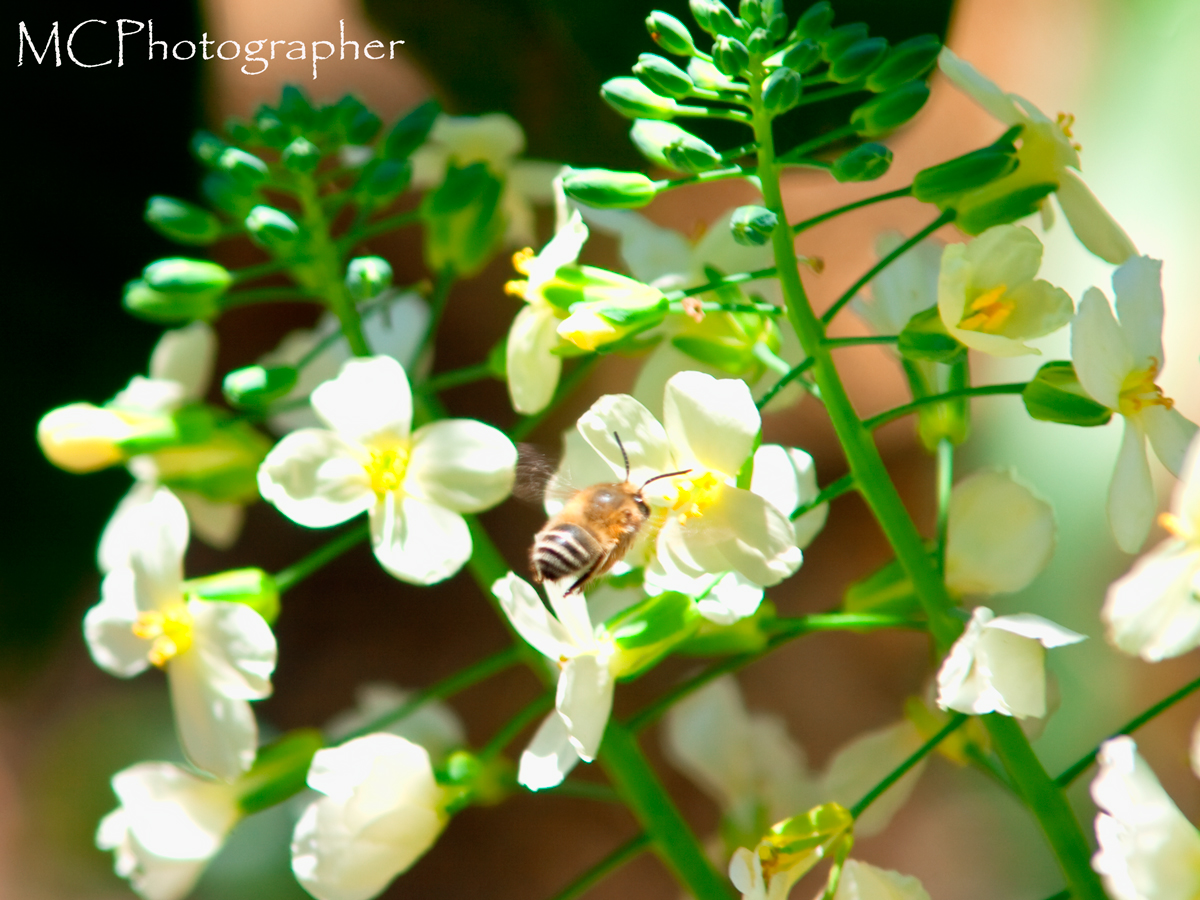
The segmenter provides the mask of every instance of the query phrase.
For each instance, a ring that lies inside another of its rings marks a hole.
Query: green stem
[[[823,341],[827,347],[833,348],[879,344],[891,344],[898,343],[899,335],[865,335],[863,336],[855,336],[835,338],[827,338]]]
[[[424,383],[423,387],[429,390],[438,392],[492,377],[492,371],[490,366],[487,362],[483,362],[431,376]]]
[[[720,312],[755,313],[762,315],[777,316],[783,314],[783,310],[777,306],[769,303],[725,303],[717,301],[706,301],[691,307],[691,309],[698,309],[702,312]],[[675,301],[668,304],[669,311],[677,313],[686,311],[681,301]]]
[[[341,744],[358,737],[385,729],[409,716],[422,706],[432,701],[445,699],[466,689],[516,664],[520,659],[517,646],[510,646],[479,661],[416,693],[395,709],[384,714],[338,739],[336,743]]]
[[[1050,778],[1029,744],[1018,723],[1012,717],[993,713],[982,717],[995,749],[1021,797],[1034,814],[1058,861],[1074,900],[1106,900],[1106,895],[1090,863],[1091,851],[1083,831],[1061,791]]]
[[[794,520],[804,515],[813,509],[838,497],[854,489],[855,483],[853,474],[847,473],[821,490],[813,500],[801,505],[791,513],[790,518]]]
[[[936,532],[937,536],[936,553],[937,570],[945,575],[945,555],[948,532],[950,501],[952,492],[953,474],[954,446],[948,439],[942,438],[937,445],[937,513]]]
[[[418,222],[420,218],[419,211],[413,210],[394,215],[346,232],[337,241],[340,250],[345,253],[358,243],[383,233]]]
[[[810,356],[791,369],[777,382],[756,402],[756,406],[760,411],[766,407],[777,394],[811,367],[814,361]]]
[[[1106,741],[1119,736],[1132,734],[1136,730],[1169,708],[1200,688],[1200,678],[1197,678],[1166,697],[1126,723],[1123,727],[1109,736]],[[1065,788],[1075,781],[1093,762],[1100,749],[1098,745],[1055,778],[1055,784],[1060,788]]]
[[[638,747],[633,732],[616,721],[609,720],[601,748],[599,760],[616,788],[642,827],[652,840],[655,852],[681,883],[686,886],[696,900],[730,900],[732,892],[728,881],[714,869],[705,856],[698,841],[681,816]]]
[[[561,796],[572,797],[608,803],[622,803],[620,796],[610,785],[588,781],[577,778],[568,778],[559,785],[546,791],[546,793]]]
[[[641,854],[650,844],[650,837],[643,832],[623,844],[585,872],[556,894],[551,900],[574,900],[584,894],[597,883]]]
[[[968,721],[969,716],[957,712],[945,726],[885,777],[848,810],[854,818],[858,819],[869,806],[952,733]]]
[[[301,302],[324,303],[323,298],[314,295],[304,288],[280,286],[234,291],[225,294],[221,299],[221,308],[225,310],[263,302]]]
[[[290,566],[277,573],[273,578],[279,593],[285,592],[354,546],[362,542],[368,537],[370,529],[369,523],[364,522],[358,526],[345,532]]]
[[[726,287],[775,276],[776,268],[772,266],[763,269],[726,276],[722,278],[696,287],[674,291],[665,292],[666,298],[671,301],[701,294]]]
[[[237,284],[285,271],[287,267],[287,262],[277,259],[273,259],[266,262],[236,270],[231,273],[234,283]]]
[[[862,288],[878,275],[881,271],[906,252],[938,229],[952,221],[956,214],[954,210],[946,210],[927,226],[915,234],[881,259],[859,279],[830,306],[821,317],[821,324],[828,325],[837,314],[854,296]]]
[[[721,169],[715,169],[675,179],[668,179],[655,182],[658,192],[672,189],[688,185],[706,183],[734,178],[751,176],[755,174],[753,168],[746,168],[738,166],[732,166]]]
[[[869,430],[873,430],[883,425],[912,413],[923,406],[963,397],[995,395],[1002,394],[1021,394],[1027,386],[1029,382],[1016,382],[963,388],[921,397],[909,403],[884,412],[863,421],[863,426]]]
[[[859,81],[826,90],[804,95],[800,99],[798,106],[819,102],[852,93],[864,92],[866,89],[861,81]]]
[[[791,226],[792,232],[797,234],[825,221],[851,211],[880,202],[898,198],[911,196],[911,185],[903,188],[866,198],[842,206],[802,221]]]
[[[806,164],[804,159],[809,153],[852,136],[856,133],[853,125],[847,125],[835,129],[811,140],[795,147],[775,161],[777,165]],[[759,155],[761,161],[762,155],[761,138]],[[774,157],[773,141],[770,155]],[[759,116],[756,115],[756,134],[758,126],[757,121]],[[756,103],[756,108],[761,108],[760,104]]]
[[[480,751],[479,758],[485,760],[490,759],[497,755],[525,728],[535,720],[541,717],[554,706],[554,696],[552,692],[546,691],[524,707],[497,732]],[[517,658],[516,647],[511,648],[514,662]]]

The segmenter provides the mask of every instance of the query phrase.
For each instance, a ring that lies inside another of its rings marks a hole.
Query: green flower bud
[[[714,42],[712,50],[713,61],[717,69],[724,74],[731,77],[735,77],[747,70],[749,63],[749,52],[746,46],[735,38],[722,35]]]
[[[351,297],[356,301],[363,301],[373,299],[391,286],[393,277],[392,266],[384,259],[377,256],[353,258],[348,264],[345,282]]]
[[[167,451],[185,444],[201,444],[215,435],[216,418],[213,410],[202,404],[194,403],[181,408],[166,416],[155,416],[138,421],[131,433],[115,442],[126,459],[139,454]],[[112,410],[119,415],[121,410]]]
[[[395,159],[406,159],[415,150],[425,142],[441,110],[436,100],[429,100],[416,107],[400,120],[389,133],[384,142],[384,156]]]
[[[746,246],[762,246],[769,242],[778,221],[776,214],[770,210],[759,206],[748,205],[736,209],[730,218],[730,228],[735,241]]]
[[[701,139],[687,134],[687,137],[665,147],[663,153],[667,165],[674,170],[691,173],[706,171],[721,166],[723,161],[717,151]]]
[[[257,498],[257,470],[272,443],[245,422],[237,420],[220,421],[213,427],[213,411],[199,403],[175,413],[173,417],[179,440],[173,445],[151,452],[161,483],[173,489],[197,492],[213,502],[246,503]],[[205,436],[204,429],[206,423],[210,431]]]
[[[293,219],[282,211],[265,205],[258,205],[253,208],[245,220],[245,226],[253,241],[260,246],[277,255],[286,255],[296,248],[301,238],[299,227]]]
[[[261,143],[274,149],[281,149],[293,138],[293,130],[281,120],[276,111],[263,105],[257,112],[254,119],[254,127],[257,131],[256,138],[252,137],[249,141],[242,139],[240,143]]]
[[[295,85],[288,84],[283,87],[278,112],[279,118],[284,122],[301,130],[306,130],[312,127],[316,118],[316,112],[304,92]]]
[[[155,261],[144,268],[142,275],[144,282],[151,288],[162,293],[220,295],[232,284],[232,276],[223,266],[209,261],[184,258],[166,258]]]
[[[682,22],[666,12],[654,10],[645,21],[647,30],[654,41],[667,52],[681,56],[691,56],[695,54],[695,46],[691,34]]]
[[[462,276],[469,276],[479,271],[491,257],[504,233],[505,219],[501,203],[503,183],[490,172],[486,163],[478,162],[462,168],[451,165],[442,184],[424,197],[421,207],[421,216],[425,224],[425,258],[430,270],[441,273],[448,269]]]
[[[688,173],[700,172],[717,167],[723,164],[720,154],[709,144],[673,123],[656,120],[637,120],[630,132],[630,138],[639,151],[649,160],[665,167]]]
[[[591,352],[624,339],[661,323],[668,312],[668,302],[661,291],[631,278],[591,266],[565,265],[541,288],[542,296],[551,304],[570,313],[559,325],[557,330],[560,337],[583,350]]]
[[[845,53],[852,45],[868,38],[869,34],[867,24],[856,22],[833,29],[817,39],[821,45],[823,58],[831,63]]]
[[[218,157],[216,165],[219,170],[229,175],[237,188],[246,193],[251,192],[268,179],[268,166],[259,158],[236,147],[227,147]]]
[[[897,348],[901,355],[910,360],[950,363],[958,362],[966,352],[966,347],[947,331],[936,305],[914,315],[900,333]]]
[[[635,77],[617,77],[605,82],[601,88],[601,96],[606,103],[620,114],[631,119],[669,119],[678,113],[678,105],[673,99],[656,94]]]
[[[225,131],[235,143],[244,144],[257,143],[260,137],[256,129],[241,119],[231,117],[226,120],[224,127]]]
[[[773,43],[767,31],[760,27],[752,30],[748,36],[746,41],[747,49],[752,53],[759,55],[767,53],[773,45]]]
[[[155,231],[178,243],[194,245],[205,245],[213,243],[220,238],[222,231],[220,222],[215,215],[199,206],[171,197],[157,195],[149,198],[144,215],[145,220]]]
[[[296,384],[298,377],[297,370],[291,366],[262,367],[258,364],[230,371],[223,379],[222,392],[228,403],[235,408],[252,409],[260,409],[270,403],[287,395]]]
[[[788,17],[784,11],[781,0],[764,0],[762,7],[762,24],[767,30],[773,42],[778,43],[784,39],[788,31]]]
[[[237,219],[244,219],[255,202],[253,195],[242,192],[238,187],[231,176],[223,172],[214,171],[207,174],[201,182],[201,190],[211,205]]]
[[[887,53],[888,43],[884,37],[865,38],[852,44],[832,61],[828,72],[830,80],[839,83],[848,83],[863,78],[879,64]]]
[[[603,169],[569,169],[563,177],[563,187],[566,195],[585,205],[601,209],[618,208],[639,208],[646,205],[655,198],[658,188],[658,184],[639,172],[622,172]]]
[[[190,143],[190,149],[195,158],[207,166],[215,166],[220,155],[229,146],[226,141],[205,130],[199,130],[193,136]]]
[[[918,172],[913,181],[913,196],[923,202],[953,205],[954,199],[965,192],[983,186],[1016,170],[1018,163],[1016,150],[1010,144],[985,147]]]
[[[814,40],[806,38],[788,47],[766,61],[767,66],[780,65],[785,66],[803,74],[813,69],[821,60],[821,52],[820,47]]]
[[[212,320],[220,311],[218,294],[196,293],[162,293],[151,288],[141,279],[126,283],[122,299],[122,306],[135,317],[163,325],[185,323],[197,320]]]
[[[942,45],[935,35],[926,34],[911,38],[892,47],[881,64],[874,69],[867,78],[866,87],[873,92],[887,91],[906,82],[922,76],[935,64]]]
[[[315,753],[325,745],[319,730],[310,728],[291,731],[274,741],[259,748],[253,766],[235,782],[238,790],[238,807],[245,816],[262,811],[282,803],[305,788],[307,775]]]
[[[1054,181],[1027,186],[975,205],[962,205],[957,208],[956,226],[967,234],[976,235],[996,225],[1011,223],[1039,211],[1043,200],[1059,187]]]
[[[888,615],[915,615],[921,612],[921,605],[910,580],[898,560],[892,560],[867,577],[850,585],[844,593],[842,607],[846,612]]]
[[[713,0],[710,6],[709,15],[709,22],[714,36],[719,37],[723,36],[743,40],[747,37],[749,30],[744,22],[734,17],[731,11],[719,0]]]
[[[802,88],[801,76],[791,68],[782,67],[775,70],[764,82],[762,99],[763,105],[769,114],[776,116],[780,115],[795,107],[800,99]]]
[[[859,135],[867,137],[876,137],[894,129],[905,123],[915,115],[929,98],[929,88],[922,81],[911,81],[897,88],[877,96],[856,108],[851,114],[850,121]]]
[[[382,124],[380,118],[355,97],[346,94],[336,105],[337,117],[348,142],[352,144],[365,144],[370,142],[378,132]]]
[[[670,592],[648,599],[619,614],[605,623],[605,628],[617,647],[613,666],[616,677],[624,679],[631,678],[653,666],[686,640],[699,627],[701,618],[691,597],[675,592]]]
[[[321,154],[318,148],[303,136],[298,136],[285,147],[281,155],[283,166],[292,172],[308,174],[315,170],[320,161]]]
[[[1113,411],[1091,398],[1080,384],[1070,361],[1053,361],[1043,365],[1021,395],[1028,413],[1034,419],[1084,427],[1090,427],[1106,424],[1111,418]]]
[[[643,53],[633,68],[634,75],[649,89],[660,96],[675,98],[686,97],[694,87],[692,80],[685,72],[666,59],[655,54],[647,54]]]
[[[184,594],[203,601],[243,603],[253,609],[270,624],[274,623],[280,611],[279,592],[273,576],[259,568],[245,568],[222,572],[218,574],[187,580],[183,583],[182,589]]]
[[[830,30],[834,15],[832,7],[828,0],[820,0],[820,2],[813,4],[800,15],[792,33],[792,37],[820,39]]]
[[[752,28],[760,27],[763,23],[763,17],[762,4],[761,0],[740,0],[738,10],[738,16]]]
[[[689,9],[693,17],[701,29],[711,35],[716,34],[711,19],[712,11],[715,4],[713,0],[689,0]]]
[[[360,206],[372,208],[382,206],[390,202],[407,188],[412,178],[412,164],[407,158],[386,158],[372,159],[367,165],[354,188],[355,199]]]
[[[866,143],[852,149],[835,160],[830,171],[836,180],[843,183],[875,180],[887,172],[893,157],[892,151],[885,146],[877,143]]]

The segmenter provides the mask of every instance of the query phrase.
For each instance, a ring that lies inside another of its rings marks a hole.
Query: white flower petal
[[[183,389],[183,396],[189,400],[202,400],[210,384],[216,353],[216,335],[212,328],[204,322],[196,321],[182,328],[164,332],[152,352],[149,367],[150,378],[177,382]]]
[[[704,516],[680,530],[693,557],[697,556],[696,546],[710,543],[726,562],[725,568],[737,571],[756,584],[766,587],[775,584],[794,573],[803,561],[802,553],[795,543],[795,537],[791,522],[766,500],[749,491],[726,487],[717,501],[705,511]]]
[[[543,501],[544,508],[548,517],[556,515],[574,494],[593,485],[611,482],[614,475],[611,465],[589,445],[577,428],[571,428],[563,433],[563,451],[558,467],[546,485]]]
[[[178,599],[183,578],[183,558],[187,548],[189,532],[186,511],[176,496],[165,488],[159,488],[148,501],[131,512],[129,526],[137,535],[136,542],[130,546],[128,564],[135,574],[135,587],[139,610],[155,610]]]
[[[125,814],[125,824],[133,838],[148,852],[164,859],[187,860],[207,860],[217,853],[238,817],[235,792],[228,785],[202,779],[172,764],[161,762],[145,762],[120,771],[112,779],[112,787],[119,799]]]
[[[271,628],[257,611],[243,603],[194,600],[188,601],[187,608],[193,619],[193,646],[190,652],[200,654],[207,681],[213,689],[231,698],[253,700],[265,698],[272,692],[271,677],[277,660],[277,644]]]
[[[752,850],[745,848],[738,848],[731,858],[728,870],[728,874],[736,889],[742,893],[744,900],[766,900],[766,887],[761,865],[761,861]]]
[[[151,482],[138,480],[118,504],[102,533],[97,552],[97,565],[101,572],[107,573],[117,568],[129,565],[131,550],[140,541],[143,516],[134,512],[149,503],[156,493],[156,485]]]
[[[930,896],[917,878],[894,871],[882,869],[850,858],[842,867],[840,880],[833,900],[930,900]],[[856,825],[856,834],[860,830]]]
[[[629,479],[638,485],[648,478],[671,471],[676,467],[666,431],[645,407],[628,395],[602,395],[578,421],[577,428],[594,450],[607,461],[617,479],[625,480],[625,465],[621,449],[627,454],[630,468]],[[620,446],[614,437],[614,433],[620,436]]]
[[[985,77],[969,63],[957,56],[947,47],[943,47],[939,54],[938,65],[943,74],[957,87],[969,96],[995,118],[1007,126],[1021,124],[1024,118],[1010,95],[1001,90],[996,84]]]
[[[1181,474],[1188,447],[1198,432],[1197,425],[1184,417],[1178,410],[1156,404],[1152,404],[1141,411],[1140,420],[1143,426],[1157,457],[1170,472],[1178,478]]]
[[[550,403],[561,375],[562,359],[550,351],[561,343],[556,329],[560,320],[548,304],[531,304],[522,308],[517,314],[510,329],[506,346],[506,368],[509,393],[514,410],[527,416],[539,412]]]
[[[198,767],[226,781],[233,781],[252,765],[257,751],[257,725],[248,701],[225,695],[208,680],[208,670],[200,654],[186,651],[167,662],[167,673],[177,729],[181,744],[189,760]]]
[[[707,594],[697,601],[697,610],[705,618],[717,624],[728,625],[754,614],[761,605],[764,595],[762,587],[753,583],[737,572],[727,572],[718,579],[715,584],[707,588]],[[711,584],[712,576],[704,576]],[[703,591],[695,591],[694,597]]]
[[[971,268],[971,286],[977,289],[988,289],[1002,285],[1010,288],[1033,279],[1037,274],[1043,254],[1043,245],[1030,229],[1016,225],[1002,225],[988,229],[966,245],[965,259]]]
[[[465,564],[472,552],[472,542],[467,524],[460,514],[433,503],[392,492],[377,501],[370,511],[371,542],[376,558],[389,573],[401,580],[416,584],[432,584],[449,578]]]
[[[570,739],[566,725],[556,709],[548,715],[521,756],[518,771],[518,782],[533,792],[559,785],[579,761],[579,757]]]
[[[574,647],[578,650],[589,651],[598,647],[587,602],[582,591],[566,592],[570,579],[564,579],[557,582],[549,582],[544,586],[550,606],[558,620],[566,630]]]
[[[213,501],[196,492],[188,491],[176,491],[177,495],[185,506],[194,534],[210,546],[220,550],[228,549],[235,543],[244,523],[245,511],[241,504]]]
[[[925,739],[911,722],[904,720],[895,724],[859,735],[836,753],[828,764],[821,780],[820,795],[823,802],[837,802],[848,808],[861,799],[891,772],[898,767],[923,745]],[[855,823],[855,834],[863,838],[883,831],[896,813],[908,800],[924,768],[923,761],[908,772],[873,803]]]
[[[567,728],[570,740],[580,759],[590,763],[598,752],[612,708],[614,682],[606,664],[600,661],[595,653],[575,656],[564,665],[557,687],[556,708]]]
[[[1038,642],[1046,649],[1078,643],[1087,637],[1057,624],[1040,616],[1022,613],[995,618],[988,623],[986,628],[1002,630]]]
[[[1082,386],[1097,401],[1114,410],[1119,408],[1119,397],[1124,379],[1134,368],[1134,359],[1123,331],[1117,322],[1103,293],[1095,288],[1089,288],[1082,297],[1071,328],[1071,351],[1075,372]]]
[[[189,399],[184,385],[172,380],[146,378],[136,374],[124,389],[114,396],[110,404],[115,409],[161,415],[167,415],[178,409]]]
[[[1131,571],[1110,586],[1101,613],[1109,642],[1126,653],[1136,654],[1151,663],[1183,654],[1200,645],[1200,600],[1196,597],[1200,584],[1200,546],[1189,547],[1180,540],[1168,540],[1138,560]]]
[[[620,256],[631,275],[641,282],[665,289],[690,286],[690,276],[694,270],[692,246],[682,234],[654,223],[637,213],[627,210],[599,210],[586,208],[581,211],[587,222],[601,231],[618,237]]]
[[[412,404],[411,389],[403,367],[388,355],[366,358],[353,358],[344,363],[337,377],[318,386],[312,393],[311,403],[318,416],[334,431],[349,440],[364,443],[381,434],[401,441],[409,436],[412,418]]]
[[[1081,243],[1093,254],[1110,263],[1118,265],[1137,255],[1137,250],[1131,239],[1090,190],[1073,168],[1065,167],[1060,170],[1056,197],[1071,228]]]
[[[1112,278],[1117,312],[1126,341],[1138,366],[1144,366],[1146,360],[1153,360],[1159,368],[1164,360],[1161,336],[1164,316],[1164,303],[1161,285],[1162,261],[1142,256],[1134,256],[1114,270]]]
[[[1122,441],[1108,496],[1107,509],[1109,522],[1118,546],[1127,553],[1135,553],[1141,548],[1153,524],[1157,503],[1146,454],[1145,437],[1139,420],[1126,418]]]
[[[344,522],[370,509],[375,500],[365,466],[367,457],[365,449],[335,433],[321,429],[302,429],[286,436],[268,453],[258,471],[258,484],[261,495],[294,522],[307,527],[327,527]]]
[[[530,262],[527,274],[531,288],[537,288],[552,278],[560,267],[575,262],[588,237],[588,230],[578,209],[574,209],[565,223],[558,227],[554,236]]]
[[[717,379],[703,373],[693,371],[676,374],[667,384],[664,397],[664,425],[677,464],[685,466],[696,462],[730,476],[735,476],[752,453],[761,424],[761,419],[748,386],[739,379]]]
[[[96,664],[111,674],[121,677],[133,677],[148,668],[149,641],[136,636],[132,629],[138,618],[139,611],[135,597],[134,572],[127,568],[118,568],[106,575],[102,583],[102,601],[88,610],[83,623],[84,633],[89,650]]]
[[[556,660],[569,653],[573,648],[571,637],[561,623],[551,615],[532,587],[512,571],[492,585],[492,591],[514,627],[524,640],[549,659]]]
[[[762,445],[755,451],[753,473],[750,486],[750,491],[763,497],[787,517],[794,511],[815,499],[819,493],[814,462],[810,454],[802,450],[774,445]],[[824,526],[828,513],[828,504],[822,504],[792,522],[797,546],[804,548],[811,542]]]
[[[890,335],[901,331],[913,315],[929,308],[937,303],[938,293],[937,286],[941,260],[946,245],[937,239],[929,238],[923,240],[888,266],[871,281],[872,301],[869,305],[858,300],[852,308],[866,319],[876,333]],[[891,231],[880,234],[875,243],[875,255],[881,259],[898,248],[906,237],[898,232]]]
[[[496,505],[511,492],[518,452],[510,439],[498,430],[475,420],[451,419],[430,423],[414,432],[404,489],[438,505],[462,513],[476,512]]]

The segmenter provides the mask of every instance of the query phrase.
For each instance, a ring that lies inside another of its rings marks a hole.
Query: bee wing
[[[520,500],[534,504],[541,505],[548,486],[555,473],[555,463],[538,447],[529,443],[517,443],[518,456],[515,481],[512,494]]]
[[[556,515],[568,499],[579,491],[596,484],[614,482],[614,474],[610,464],[594,450],[576,429],[571,429],[564,433],[564,452],[559,466],[545,485],[544,502],[548,515]]]

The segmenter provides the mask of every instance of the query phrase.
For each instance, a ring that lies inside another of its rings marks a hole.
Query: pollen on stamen
[[[997,333],[1009,319],[1015,306],[1014,301],[1004,298],[1007,285],[1000,285],[980,295],[968,305],[966,313],[958,325],[960,329],[992,333]]]
[[[530,271],[532,261],[536,255],[530,246],[513,253],[512,262],[514,269],[521,274],[528,275]]]
[[[1061,112],[1057,114],[1056,123],[1066,138],[1070,140],[1071,145],[1077,152],[1081,152],[1082,148],[1081,144],[1073,140],[1073,134],[1072,129],[1076,119],[1075,115]]]
[[[1182,518],[1166,511],[1158,516],[1158,523],[1162,528],[1175,537],[1184,540],[1188,540],[1190,535]]]

